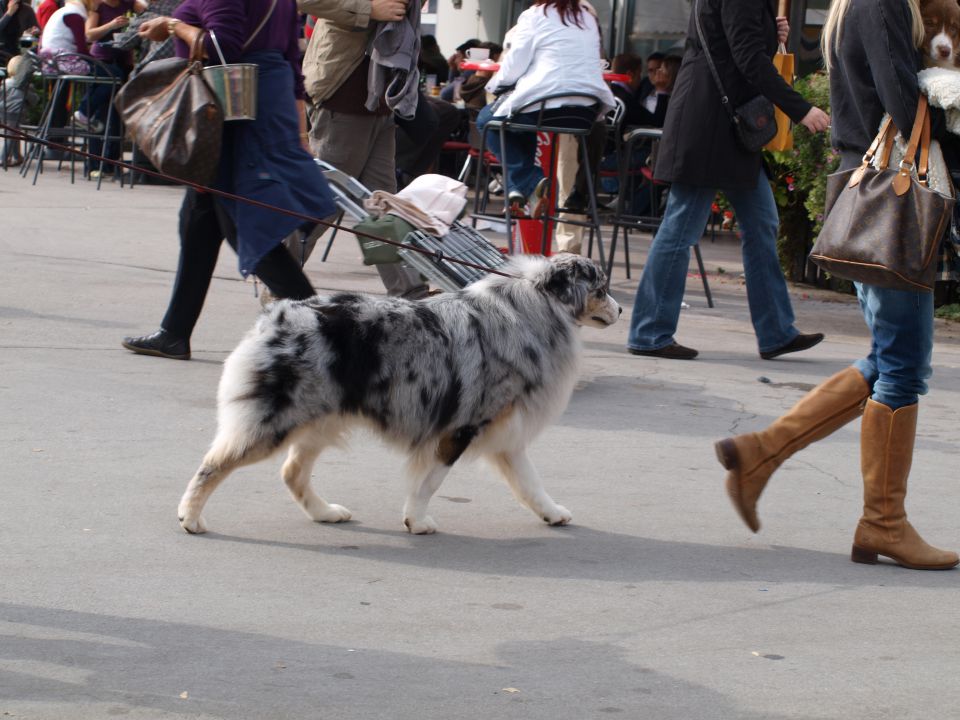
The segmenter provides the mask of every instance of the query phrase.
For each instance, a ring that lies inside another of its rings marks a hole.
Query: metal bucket
[[[225,121],[238,120],[256,120],[258,66],[255,64],[237,63],[204,67],[203,72],[204,78],[219,99]]]
[[[258,68],[257,64],[241,63],[227,64],[222,53],[214,33],[210,31],[210,36],[221,61],[220,65],[207,66],[203,70],[203,76],[214,92],[220,102],[224,121],[241,120],[255,120],[257,112],[258,84]]]

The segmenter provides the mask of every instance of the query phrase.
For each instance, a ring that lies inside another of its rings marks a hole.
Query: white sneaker
[[[102,133],[104,129],[104,124],[98,120],[89,118],[80,111],[76,110],[73,115],[74,122],[77,127],[82,130],[95,133]]]

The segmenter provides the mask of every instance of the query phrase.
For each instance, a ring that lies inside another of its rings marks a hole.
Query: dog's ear
[[[606,281],[605,274],[596,263],[579,255],[565,253],[553,257],[541,276],[538,286],[546,292],[556,297],[563,303],[571,307],[576,318],[585,311],[588,296],[591,291],[604,286]]]

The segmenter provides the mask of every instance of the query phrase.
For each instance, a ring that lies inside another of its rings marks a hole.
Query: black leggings
[[[223,238],[236,250],[236,233],[232,221],[213,196],[188,188],[181,207],[179,225],[181,244],[177,273],[169,305],[161,325],[170,334],[181,339],[189,339],[200,315],[216,264]],[[254,273],[278,298],[303,299],[316,294],[300,266],[283,245],[279,244],[263,257],[254,269]]]

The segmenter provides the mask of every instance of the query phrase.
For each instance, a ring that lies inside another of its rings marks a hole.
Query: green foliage
[[[794,149],[782,152],[765,152],[765,158],[772,174],[772,185],[781,220],[778,244],[782,267],[791,280],[805,280],[806,257],[823,221],[827,176],[836,170],[840,158],[831,147],[829,133],[811,133],[800,124],[794,128]],[[829,81],[824,73],[815,73],[795,82],[795,89],[813,105],[829,112]]]
[[[936,317],[954,321],[960,321],[960,304],[954,303],[952,304],[944,305],[936,309],[934,313]]]

